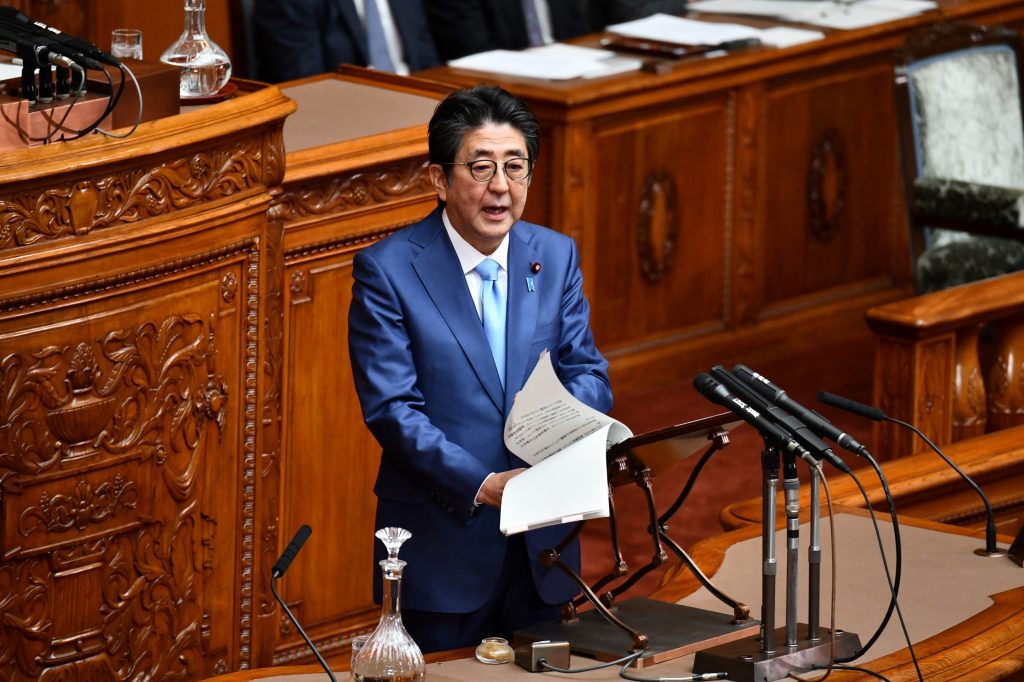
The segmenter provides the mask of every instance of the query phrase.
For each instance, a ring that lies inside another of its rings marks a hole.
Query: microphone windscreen
[[[887,416],[883,411],[876,407],[868,405],[821,390],[818,394],[819,401],[825,404],[877,421],[885,420]]]

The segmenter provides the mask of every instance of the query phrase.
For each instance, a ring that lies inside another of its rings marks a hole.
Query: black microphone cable
[[[132,70],[122,62],[120,66],[121,74],[122,90],[124,84],[125,72],[129,76],[134,84],[137,95],[137,100],[138,108],[135,121],[130,130],[123,133],[116,133],[96,127],[98,132],[108,137],[121,139],[128,137],[136,131],[142,121],[143,113],[143,97],[140,86],[136,77]]]
[[[946,456],[937,445],[915,426],[909,423],[889,416],[881,409],[842,397],[822,390],[818,395],[819,400],[824,403],[876,421],[888,421],[899,425],[910,430],[916,434],[979,495],[985,508],[987,520],[986,525],[984,554],[988,556],[997,557],[1006,555],[997,547],[995,519],[989,501],[979,485]]]

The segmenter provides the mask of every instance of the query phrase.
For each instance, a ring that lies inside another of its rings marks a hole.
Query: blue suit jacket
[[[277,82],[334,71],[343,63],[365,66],[368,62],[365,30],[352,0],[255,0],[253,23],[258,76],[262,81]],[[412,72],[438,65],[439,60],[420,0],[387,0],[402,43],[402,56]]]
[[[544,349],[550,350],[558,376],[574,396],[601,412],[612,407],[607,365],[593,343],[575,243],[563,234],[521,221],[510,232],[508,286],[508,348],[505,390],[501,385],[479,317],[475,310],[460,264],[437,210],[426,218],[355,255],[353,296],[349,319],[349,352],[365,420],[383,449],[375,491],[378,498],[377,528],[396,524],[413,532],[399,554],[409,565],[403,578],[402,605],[412,609],[452,613],[475,611],[490,596],[506,552],[507,540],[498,529],[499,511],[488,506],[474,507],[474,497],[487,474],[525,466],[503,446],[503,424],[513,401]],[[571,598],[578,590],[561,572],[537,565],[537,553],[563,539],[570,527],[557,526],[526,533],[534,580],[542,599],[553,605]],[[562,555],[578,569],[578,543]],[[379,600],[380,578],[375,566],[375,593]],[[383,558],[383,547],[377,542],[377,559]],[[535,289],[530,292],[526,278],[532,277]],[[530,270],[535,262],[542,266],[538,273]]]

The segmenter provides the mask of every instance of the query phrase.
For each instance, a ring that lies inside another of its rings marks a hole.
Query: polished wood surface
[[[1024,422],[1024,395],[1021,391],[1020,356],[1024,349],[1024,273],[1015,273],[875,307],[867,312],[867,322],[875,336],[874,403],[889,415],[914,424],[940,447],[964,438]],[[901,456],[927,448],[917,436],[895,424],[881,423],[874,427],[874,450],[880,458]]]
[[[948,464],[931,450],[881,463],[899,515],[963,526],[975,530],[983,530],[986,522],[984,506],[979,497]],[[1024,427],[1013,427],[956,443],[944,449],[945,454],[981,487],[988,497],[996,518],[998,533],[1014,536],[1024,524]],[[762,522],[762,503],[759,497],[742,501],[725,507],[719,517],[724,528],[732,529]],[[864,507],[867,503],[851,477],[828,473],[833,503],[850,507]],[[866,489],[872,507],[880,511],[888,511],[884,492],[873,469],[866,464],[852,471]],[[805,509],[810,500],[810,489],[805,485],[801,490],[801,506]],[[784,520],[784,513],[776,517]],[[822,505],[826,501],[822,492]]]
[[[422,76],[458,85],[496,81],[528,101],[541,119],[542,143],[526,217],[573,235],[578,241],[597,343],[612,361],[613,382],[619,388],[688,377],[716,362],[759,362],[786,352],[812,352],[843,336],[866,335],[860,315],[871,306],[909,294],[910,276],[892,87],[892,52],[911,29],[950,18],[1024,25],[1024,7],[1018,2],[944,0],[937,11],[857,31],[833,31],[823,40],[782,50],[762,48],[711,59],[700,57],[660,63],[658,73],[642,72],[591,80],[547,82],[442,67],[423,72]]]
[[[205,109],[141,125],[131,138],[115,139],[98,136],[6,153],[0,159],[0,465],[0,667],[6,680],[190,679],[271,662],[262,633],[273,606],[266,576],[278,550],[277,527],[266,503],[278,497],[261,473],[280,456],[279,383],[269,370],[280,355],[280,338],[269,334],[269,321],[280,315],[281,288],[272,266],[280,259],[283,234],[267,217],[272,196],[284,176],[283,120],[295,107],[274,87]]]

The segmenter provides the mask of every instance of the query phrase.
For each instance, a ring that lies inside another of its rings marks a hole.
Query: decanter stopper
[[[388,561],[398,561],[398,553],[402,544],[411,537],[411,533],[404,529],[396,527],[386,527],[376,531],[375,536],[384,544],[389,556]]]

